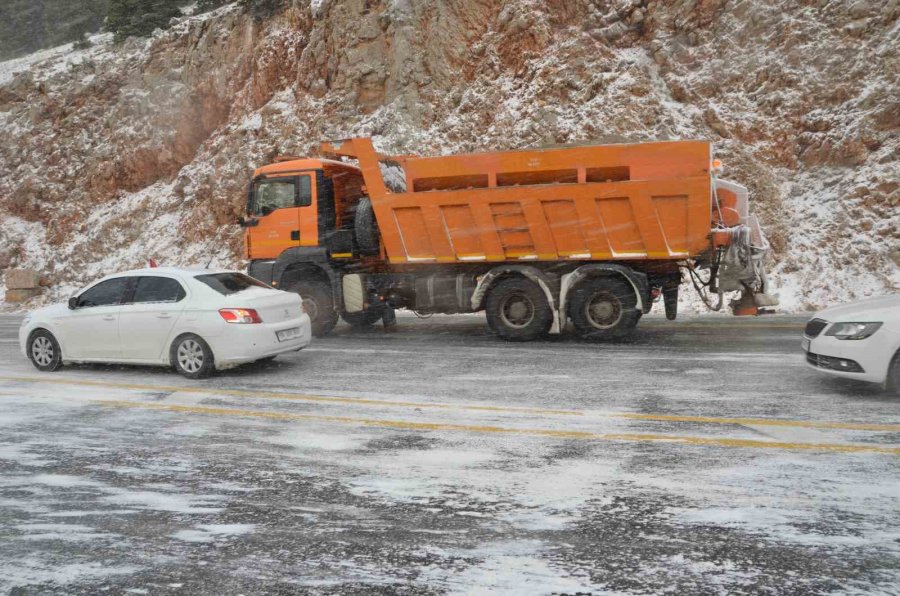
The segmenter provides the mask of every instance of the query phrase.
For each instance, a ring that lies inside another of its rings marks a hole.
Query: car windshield
[[[231,295],[248,289],[254,287],[268,288],[271,287],[244,274],[235,272],[229,272],[227,273],[205,274],[196,276],[196,279],[223,295]]]

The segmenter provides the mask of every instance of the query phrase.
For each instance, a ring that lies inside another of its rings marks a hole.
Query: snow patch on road
[[[28,444],[0,444],[0,460],[4,460],[17,463],[23,466],[34,467],[42,467],[50,465],[54,462],[41,456],[31,453],[30,449]]]
[[[276,435],[264,437],[267,443],[286,446],[299,453],[322,451],[351,451],[359,448],[371,437],[350,431],[339,433],[318,432],[308,427],[301,429],[293,429]]]
[[[114,534],[99,532],[94,528],[79,524],[39,523],[18,524],[14,528],[24,534],[17,538],[33,541],[49,540],[71,542],[80,542],[94,540],[100,538],[113,538]]]
[[[200,524],[191,529],[180,530],[172,535],[176,539],[187,542],[202,543],[206,543],[213,542],[219,539],[246,535],[252,533],[256,528],[256,524]]]
[[[192,495],[181,493],[172,493],[143,490],[131,490],[115,487],[106,487],[106,492],[111,493],[104,497],[102,501],[117,505],[135,505],[145,509],[186,514],[200,514],[217,513],[222,511],[221,502],[223,498],[216,495]]]
[[[544,555],[546,544],[535,540],[497,542],[477,549],[453,551],[452,556],[469,559],[473,558],[479,561],[458,572],[433,566],[425,568],[420,576],[424,584],[445,586],[450,594],[472,594],[474,585],[478,587],[477,592],[496,595],[506,595],[564,593],[602,591],[601,586],[592,585],[586,571],[582,577],[577,577],[553,566]]]
[[[140,571],[141,567],[130,565],[113,565],[108,562],[95,561],[84,563],[65,563],[61,564],[57,557],[38,558],[32,555],[7,560],[0,564],[0,591],[11,590],[17,586],[36,584],[64,585],[79,581],[96,580],[110,576],[134,574]]]

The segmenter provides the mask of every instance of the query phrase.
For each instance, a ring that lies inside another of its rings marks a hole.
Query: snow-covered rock
[[[900,4],[890,3],[692,0],[660,1],[460,0],[395,0],[375,2],[295,1],[282,13],[259,23],[233,4],[208,14],[182,18],[172,29],[118,46],[100,35],[87,50],[56,49],[0,66],[0,267],[34,267],[58,283],[41,299],[58,298],[98,275],[139,265],[151,257],[168,264],[241,265],[241,235],[233,222],[241,211],[251,170],[277,154],[304,154],[323,139],[372,134],[385,152],[441,153],[608,139],[708,138],[714,141],[729,177],[748,186],[775,249],[775,281],[785,309],[804,309],[899,288],[897,252],[900,241],[900,111],[896,76]]]

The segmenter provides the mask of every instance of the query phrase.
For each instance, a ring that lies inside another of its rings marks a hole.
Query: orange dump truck
[[[428,157],[382,155],[368,138],[356,138],[322,145],[320,158],[282,158],[257,170],[250,187],[246,217],[242,219],[250,275],[273,286],[302,294],[317,335],[331,331],[340,316],[353,326],[372,325],[388,306],[407,308],[420,313],[461,313],[485,310],[489,327],[506,340],[528,340],[564,330],[570,320],[579,335],[591,338],[616,338],[630,331],[660,297],[670,320],[676,316],[678,289],[685,271],[710,306],[721,309],[724,292],[742,291],[730,305],[736,314],[757,314],[776,303],[768,294],[763,262],[769,246],[750,210],[747,189],[716,177],[719,163],[711,161],[711,144],[702,140],[583,146]]]

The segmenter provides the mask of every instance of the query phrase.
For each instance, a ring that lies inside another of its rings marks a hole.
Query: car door
[[[125,299],[130,289],[132,277],[119,277],[103,281],[87,289],[77,297],[74,309],[59,324],[63,331],[64,349],[67,357],[74,359],[91,359],[116,360],[121,357],[121,348],[119,334],[119,315],[122,303]]]
[[[119,325],[122,348],[122,357],[127,360],[158,361],[163,359],[168,346],[168,340],[177,321],[183,312],[188,301],[186,289],[176,278],[162,275],[145,275],[137,278],[131,300],[122,306],[119,317],[120,321]]]

